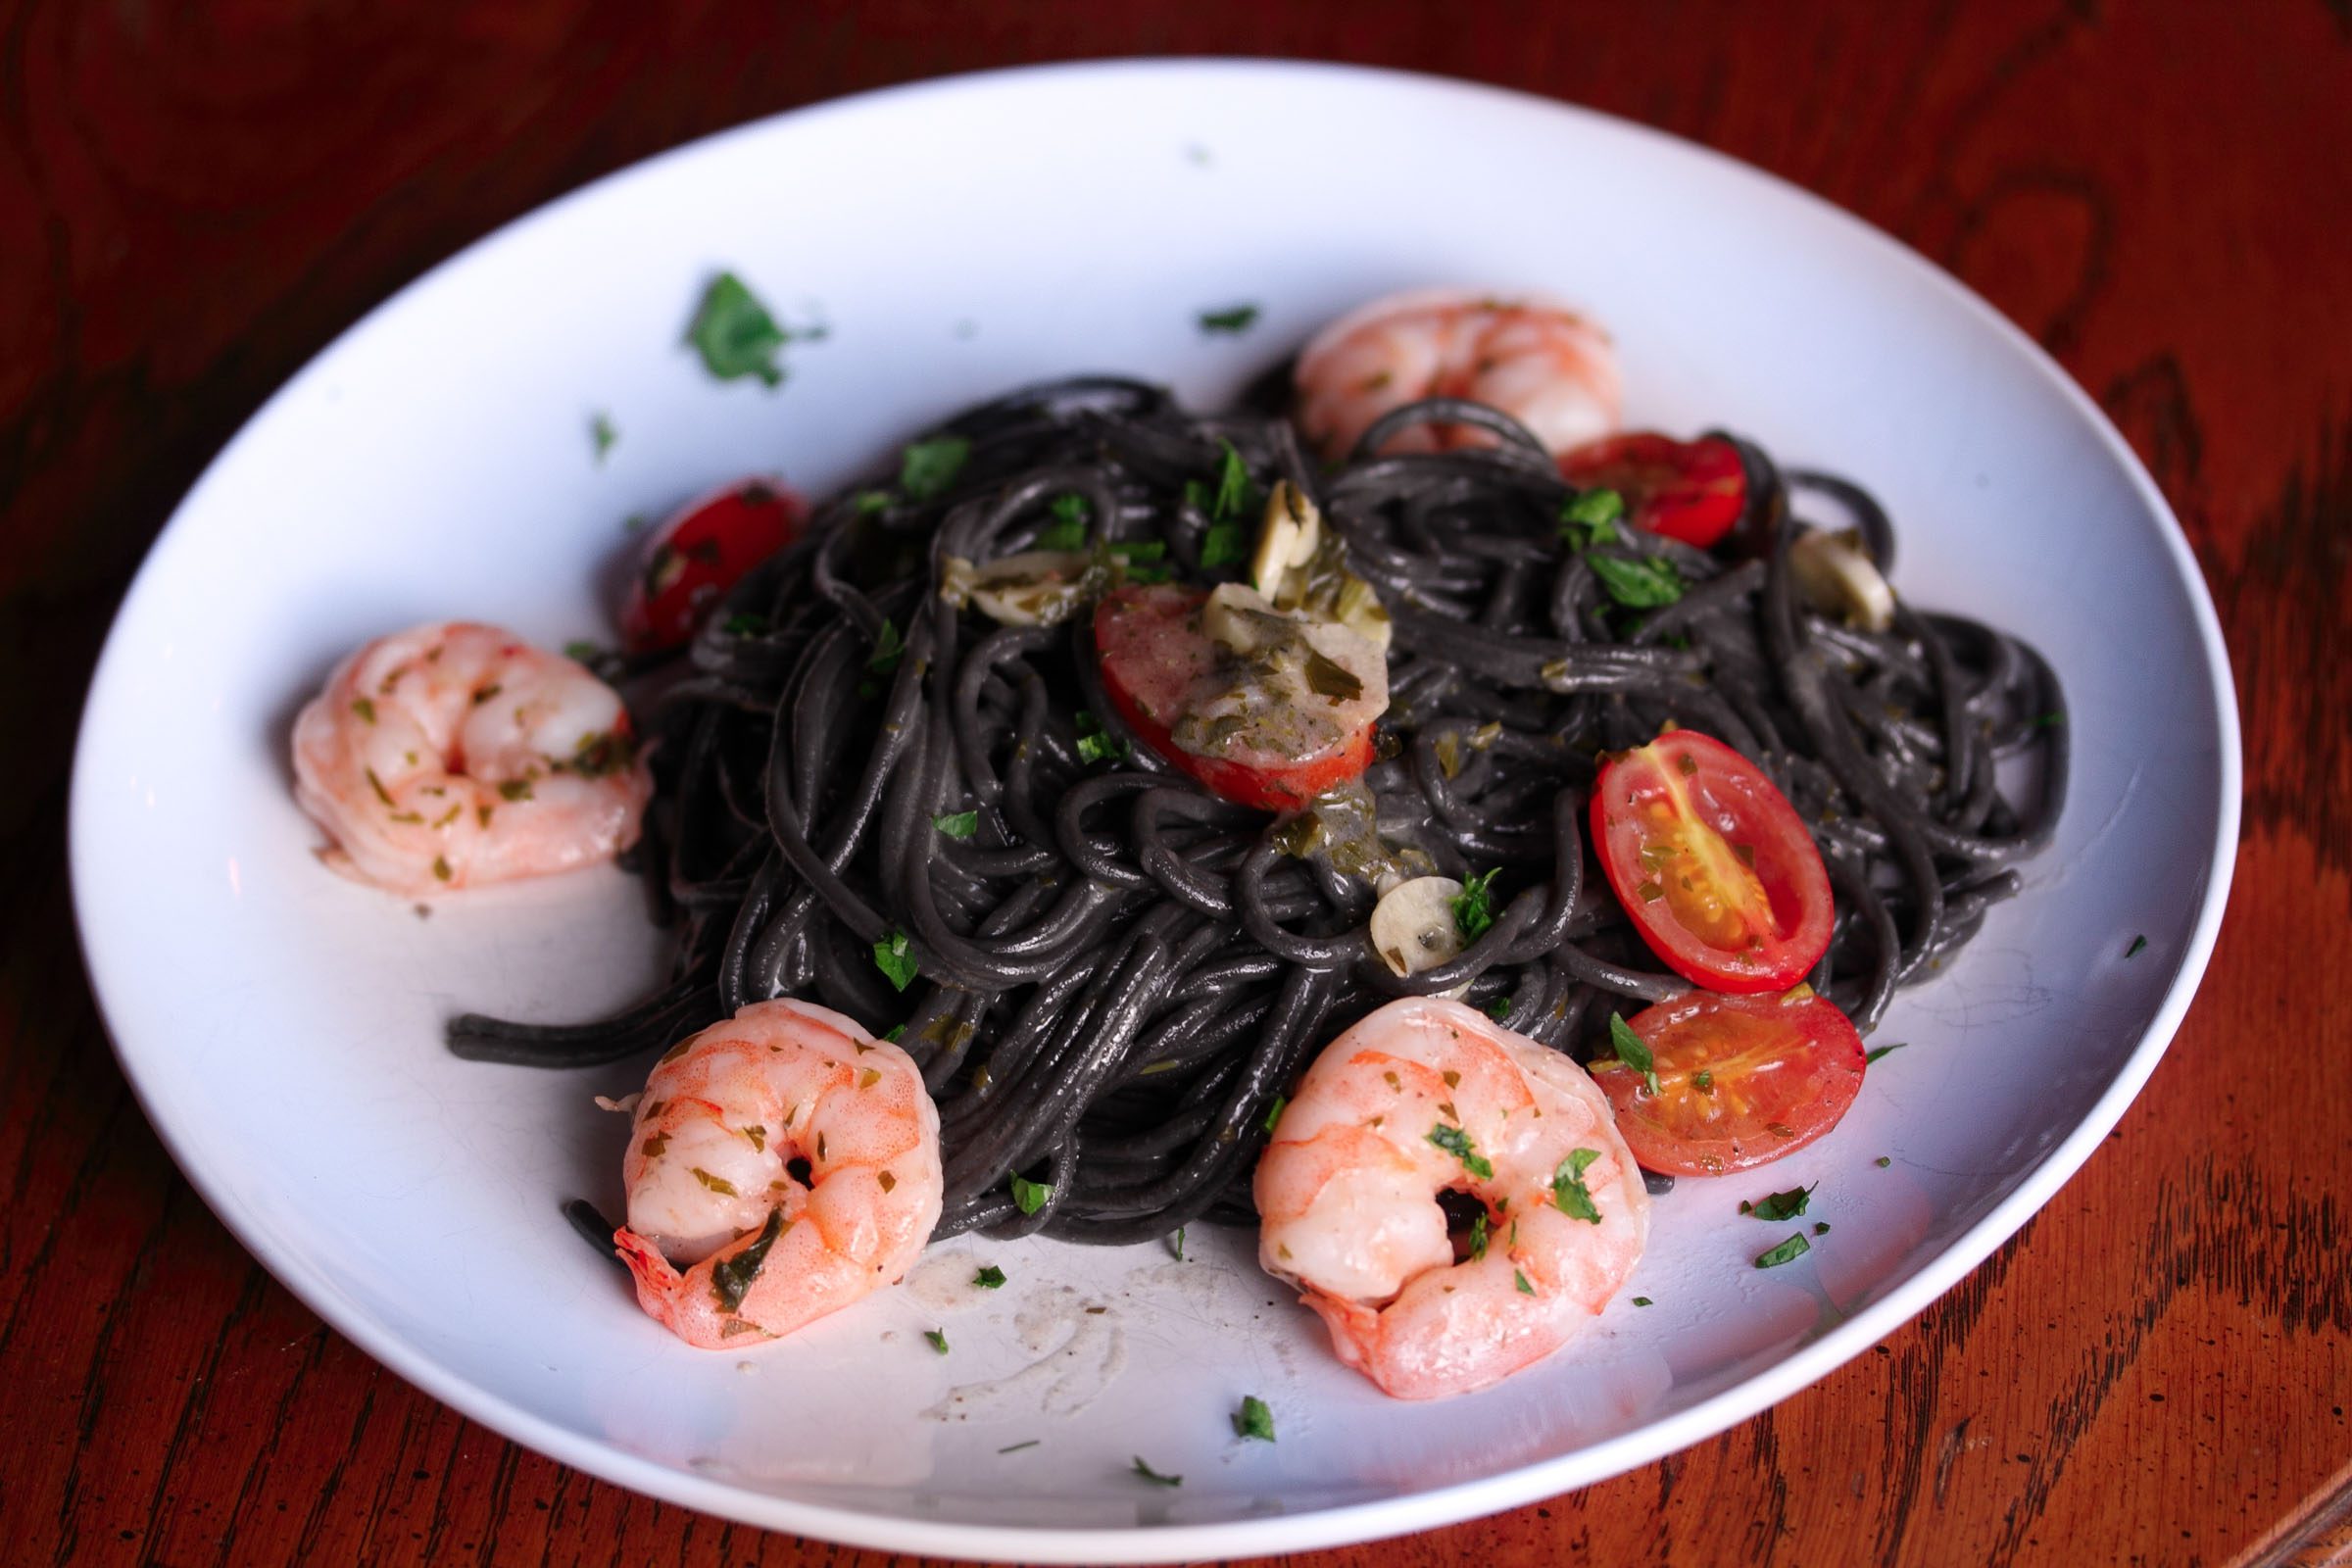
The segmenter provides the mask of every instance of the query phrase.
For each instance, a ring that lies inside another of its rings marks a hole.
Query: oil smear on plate
[[[1069,1416],[1091,1404],[1119,1375],[1127,1363],[1126,1333],[1116,1309],[1066,1285],[1033,1292],[1015,1310],[1014,1327],[1018,1343],[1034,1359],[1020,1370],[1004,1377],[956,1385],[921,1414],[927,1421],[946,1422],[1005,1420],[1038,1415]],[[937,1285],[928,1280],[914,1294],[921,1299]],[[968,1274],[969,1259],[958,1259],[959,1266]]]

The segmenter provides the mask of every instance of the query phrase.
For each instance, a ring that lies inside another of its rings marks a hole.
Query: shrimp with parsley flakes
[[[1516,418],[1555,456],[1613,431],[1620,420],[1621,381],[1612,341],[1602,328],[1556,301],[1523,292],[1506,297],[1444,287],[1406,292],[1374,300],[1326,326],[1300,354],[1294,373],[1298,424],[1328,460],[1345,459],[1362,433],[1393,410],[1429,397],[1451,397],[1487,404]],[[1399,433],[1383,448],[1390,454],[1491,444],[1494,437],[1468,424],[1420,424]]]
[[[653,782],[619,695],[578,663],[483,623],[429,623],[371,641],[345,660],[295,721],[292,743],[297,802],[334,841],[322,858],[335,870],[394,892],[418,894],[563,871],[608,859],[636,842]]]
[[[1649,1199],[1606,1100],[1580,1065],[1460,1004],[1431,997],[1391,1002],[1345,1032],[1313,1062],[1282,1114],[1254,1174],[1262,1267],[1297,1286],[1330,1330],[1336,1354],[1395,1397],[1426,1398],[1482,1389],[1556,1350],[1598,1314],[1631,1274],[1646,1242]],[[1449,1191],[1476,1199],[1479,1211],[1465,1234],[1452,1235],[1439,1196]]]
[[[925,1246],[941,1214],[944,1191],[937,1110],[910,1056],[838,1012],[797,1000],[760,1002],[678,1044],[657,1064],[637,1104],[623,1168],[628,1222],[613,1237],[646,1312],[702,1349],[738,1347],[783,1336],[902,1278]]]

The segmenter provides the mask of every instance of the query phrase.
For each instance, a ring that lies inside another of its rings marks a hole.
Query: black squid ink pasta
[[[738,585],[667,685],[639,706],[660,784],[636,861],[677,947],[667,985],[615,1016],[578,1025],[456,1018],[451,1048],[476,1059],[577,1067],[661,1049],[755,1001],[792,995],[843,1010],[912,1054],[939,1107],[947,1195],[938,1230],[1114,1245],[1162,1236],[1191,1221],[1250,1223],[1250,1176],[1278,1097],[1338,1031],[1391,998],[1456,988],[1509,1028],[1583,1058],[1604,1053],[1608,1019],[1689,989],[1658,965],[1594,867],[1586,808],[1600,758],[1681,725],[1720,739],[1761,766],[1811,828],[1837,893],[1835,935],[1809,981],[1869,1033],[1898,986],[1928,977],[2019,884],[2014,866],[2048,841],[2065,792],[2068,737],[2058,681],[2034,649],[1986,625],[1899,604],[1888,632],[1865,633],[1808,609],[1788,564],[1795,517],[1858,530],[1882,570],[1892,566],[1894,530],[1867,492],[1832,475],[1788,469],[1735,437],[1748,479],[1738,552],[1706,553],[1636,529],[1582,545],[1560,523],[1576,493],[1531,436],[1494,410],[1439,399],[1397,410],[1368,431],[1348,464],[1320,471],[1276,417],[1191,415],[1154,385],[1096,376],[1035,387],[969,409],[925,437],[938,493],[895,466],[818,506],[804,536]],[[1494,923],[1448,963],[1401,977],[1379,959],[1364,932],[1375,890],[1306,848],[1298,824],[1212,796],[1125,732],[1101,687],[1089,616],[1054,625],[1003,625],[940,593],[944,560],[998,561],[1081,515],[1107,569],[1207,584],[1243,575],[1217,529],[1254,531],[1266,489],[1283,477],[1312,499],[1391,615],[1390,705],[1367,775],[1380,835],[1454,877],[1495,870]],[[1671,604],[1631,612],[1608,594],[1594,561],[1668,562],[1684,591]],[[1432,455],[1371,456],[1410,423],[1481,424],[1497,444]],[[1250,481],[1246,509],[1232,495],[1231,453]]]

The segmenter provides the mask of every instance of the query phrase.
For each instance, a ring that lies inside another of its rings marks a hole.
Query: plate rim
[[[1703,1441],[1788,1398],[1893,1333],[1970,1274],[2046,1203],[2100,1145],[2146,1083],[2178,1031],[2211,958],[2234,874],[2242,802],[2242,734],[2230,662],[2210,591],[2179,518],[2133,450],[2095,402],[2042,346],[1959,279],[1878,226],[1776,173],[1674,133],[1540,93],[1427,73],[1321,61],[1190,56],[1090,59],[982,70],[900,83],[790,108],[697,137],[612,171],[499,224],[411,279],[322,345],[244,420],[174,505],[118,605],[94,667],[76,730],[69,795],[68,860],[82,969],[113,1053],[141,1110],[179,1171],[236,1242],[309,1308],[386,1369],[496,1434],[613,1484],[719,1517],[867,1548],[974,1560],[975,1551],[1043,1562],[1152,1562],[1312,1549],[1368,1542],[1474,1519],[1597,1483]],[[241,447],[352,342],[488,249],[626,182],[657,177],[668,164],[793,122],[900,100],[1004,91],[1027,77],[1121,74],[1180,76],[1314,74],[1435,99],[1450,95],[1546,112],[1657,142],[1722,171],[1762,181],[1929,283],[2050,382],[2104,448],[2145,509],[2187,599],[2207,680],[2219,748],[2220,798],[2207,885],[2196,920],[2154,1015],[2109,1084],[2072,1130],[2028,1169],[2013,1190],[1905,1281],[1773,1367],[1625,1434],[1494,1476],[1371,1501],[1290,1514],[1196,1524],[1075,1526],[955,1523],[807,1501],[689,1474],[572,1432],[466,1380],[368,1316],[300,1256],[274,1249],[179,1131],[158,1116],[109,1011],[88,909],[98,791],[86,760],[112,687],[126,678],[125,625],[193,505]]]

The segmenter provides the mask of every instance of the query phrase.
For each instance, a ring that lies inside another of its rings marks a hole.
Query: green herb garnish
[[[899,485],[907,498],[918,503],[930,501],[946,492],[953,484],[969,457],[971,443],[963,437],[944,436],[912,443],[904,448]]]
[[[1638,1296],[1631,1298],[1631,1304],[1638,1307],[1644,1307],[1654,1304],[1651,1298],[1644,1296]]]
[[[1612,1046],[1619,1060],[1643,1075],[1649,1092],[1653,1097],[1660,1092],[1659,1080],[1654,1068],[1654,1057],[1650,1049],[1617,1012],[1610,1015],[1609,1029]]]
[[[1009,1189],[1018,1209],[1024,1215],[1034,1215],[1046,1202],[1054,1191],[1051,1184],[1035,1183],[1015,1173],[1009,1177]]]
[[[990,1265],[979,1270],[974,1277],[972,1283],[976,1287],[993,1290],[1002,1288],[1006,1282],[1006,1277],[1000,1266]]]
[[[766,616],[748,612],[731,613],[722,623],[722,629],[731,636],[745,637],[764,635],[769,630],[769,622]]]
[[[1813,1226],[1813,1231],[1816,1236],[1828,1234],[1832,1226],[1826,1221],[1819,1221]]]
[[[1080,710],[1076,716],[1078,733],[1076,748],[1081,762],[1090,763],[1127,756],[1127,743],[1115,739],[1104,731],[1100,721],[1090,711]]]
[[[714,1265],[711,1272],[713,1297],[725,1311],[738,1311],[743,1298],[759,1275],[772,1244],[790,1227],[779,1207],[772,1210],[757,1238],[732,1256]]]
[[[1511,1010],[1512,1001],[1508,996],[1499,996],[1490,1001],[1485,1009],[1491,1017],[1499,1023],[1507,1018]]]
[[[1249,557],[1249,548],[1244,529],[1237,523],[1215,523],[1205,532],[1200,561],[1203,568],[1214,568],[1243,562]]]
[[[608,415],[600,411],[592,416],[590,423],[590,433],[596,462],[601,465],[612,448],[617,440],[617,430]]]
[[[881,624],[867,667],[877,673],[888,673],[895,670],[904,653],[905,644],[893,621],[886,617]]]
[[[900,1042],[905,1035],[906,1026],[904,1022],[896,1026],[881,1037],[885,1042],[894,1043]]]
[[[1514,1275],[1517,1292],[1533,1297],[1537,1294],[1524,1272],[1515,1268]]]
[[[876,514],[890,508],[893,498],[888,492],[879,490],[868,490],[858,493],[854,499],[852,505],[856,514],[862,516]]]
[[[2148,946],[2148,940],[2143,934],[2135,935],[2125,956],[2128,958],[2134,956]]]
[[[1263,1130],[1271,1136],[1288,1104],[1287,1097],[1277,1094],[1269,1105],[1262,1122]]]
[[[1462,1128],[1441,1124],[1433,1126],[1426,1140],[1456,1157],[1470,1174],[1482,1180],[1491,1179],[1494,1173],[1491,1161],[1476,1153],[1472,1141]]]
[[[1572,1218],[1599,1224],[1601,1216],[1583,1179],[1584,1171],[1600,1157],[1600,1151],[1580,1147],[1558,1164],[1551,1185],[1554,1205]]]
[[[949,1346],[943,1329],[924,1330],[923,1338],[929,1343],[936,1352],[942,1355],[949,1353]]]
[[[1806,1210],[1812,1188],[1801,1187],[1770,1194],[1756,1201],[1740,1200],[1738,1211],[1768,1222],[1779,1222],[1801,1216]]]
[[[1795,1234],[1754,1258],[1754,1267],[1761,1269],[1773,1267],[1788,1262],[1810,1250],[1809,1241],[1801,1234]]]
[[[1029,1440],[997,1449],[999,1454],[1008,1454],[1040,1446],[1041,1440]]]
[[[565,657],[583,664],[592,663],[604,658],[604,650],[597,644],[583,640],[574,640],[564,644],[563,651]]]
[[[709,373],[723,381],[753,374],[772,389],[784,380],[784,371],[776,362],[779,352],[793,336],[822,337],[821,330],[788,334],[742,280],[730,271],[723,271],[708,286],[688,332],[688,340],[700,355]]]
[[[1875,1164],[1881,1168],[1885,1168],[1890,1166],[1891,1162],[1890,1156],[1882,1155],[1875,1160]]]
[[[1152,1469],[1142,1457],[1136,1455],[1133,1459],[1133,1468],[1135,1473],[1151,1483],[1171,1488],[1181,1486],[1183,1478],[1179,1475],[1163,1475]]]
[[[1474,1261],[1483,1260],[1489,1248],[1490,1234],[1487,1215],[1483,1211],[1473,1219],[1469,1235],[1469,1258]]]
[[[1616,542],[1622,537],[1615,523],[1625,511],[1622,495],[1612,489],[1601,488],[1583,491],[1564,504],[1560,515],[1562,526],[1559,533],[1581,552],[1600,544]]]
[[[917,961],[910,952],[909,940],[906,933],[894,930],[884,939],[873,944],[872,950],[876,965],[892,983],[895,989],[902,992],[914,980],[919,972]]]
[[[1596,555],[1586,558],[1611,599],[1628,609],[1653,609],[1675,604],[1684,594],[1684,583],[1672,563],[1661,558],[1642,560]]]
[[[1464,880],[1461,893],[1449,901],[1457,929],[1465,941],[1475,941],[1494,925],[1494,914],[1491,884],[1498,868],[1492,868],[1486,872],[1469,876]]]
[[[1215,519],[1226,521],[1246,514],[1252,487],[1251,479],[1246,465],[1230,441],[1222,441],[1223,454],[1210,512]]]
[[[1711,1095],[1713,1091],[1713,1080],[1710,1070],[1701,1069],[1691,1074],[1691,1086],[1697,1092]]]
[[[1256,320],[1260,313],[1259,308],[1252,304],[1242,304],[1222,310],[1201,312],[1198,317],[1199,328],[1205,334],[1222,334],[1237,335],[1247,331]]]
[[[977,809],[950,814],[935,814],[932,818],[935,828],[944,835],[960,840],[968,840],[975,836],[978,822]]]
[[[1865,1056],[1866,1066],[1893,1052],[1904,1049],[1907,1043],[1896,1043],[1869,1050]]]
[[[1232,1419],[1234,1431],[1239,1438],[1272,1442],[1276,1441],[1270,1409],[1263,1400],[1253,1396],[1246,1396]]]
[[[1181,1261],[1185,1260],[1185,1247],[1186,1227],[1180,1226],[1172,1238],[1172,1248],[1175,1260]]]
[[[376,722],[376,712],[372,699],[363,696],[353,701],[350,710],[365,722],[371,725]]]
[[[1035,547],[1042,550],[1075,551],[1083,548],[1086,541],[1089,507],[1084,497],[1074,492],[1065,492],[1054,497],[1048,509],[1054,520],[1038,534]]]

